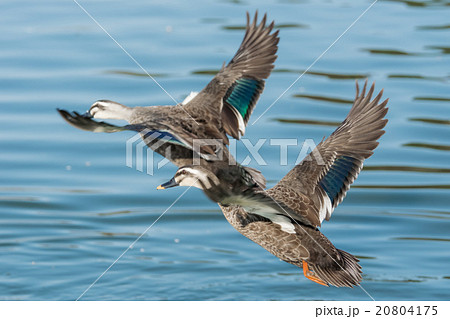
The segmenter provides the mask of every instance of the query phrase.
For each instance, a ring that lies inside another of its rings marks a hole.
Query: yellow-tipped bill
[[[157,187],[158,190],[165,189],[177,186],[179,185],[175,180],[173,177],[172,179],[167,182],[162,184]]]

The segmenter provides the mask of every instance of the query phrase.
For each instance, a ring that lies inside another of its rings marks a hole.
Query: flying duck
[[[212,200],[218,203],[228,222],[242,234],[282,260],[302,268],[304,275],[309,279],[324,286],[353,287],[361,282],[361,267],[358,263],[358,259],[349,253],[336,248],[318,229],[324,220],[329,220],[335,208],[341,203],[350,187],[363,167],[363,161],[372,155],[378,144],[377,140],[384,134],[383,129],[388,121],[384,118],[387,112],[387,100],[380,103],[382,91],[372,100],[374,84],[366,94],[367,80],[361,93],[356,82],[356,97],[348,116],[329,137],[321,143],[272,188],[267,190],[238,165],[210,167],[194,166],[181,167],[169,182],[159,185],[158,190],[176,186],[192,186],[200,188]]]
[[[226,147],[229,143],[228,135],[238,140],[245,132],[246,126],[265,85],[265,81],[273,69],[279,42],[278,31],[273,32],[274,22],[266,26],[266,14],[258,25],[258,11],[251,23],[248,12],[246,30],[243,41],[233,58],[227,65],[223,64],[220,70],[201,92],[192,94],[184,101],[176,105],[139,107],[129,107],[113,101],[105,100],[99,100],[92,105],[88,112],[81,114],[58,109],[61,116],[70,124],[80,129],[96,132],[114,132],[128,130],[139,132],[146,143],[151,149],[166,157],[179,167],[193,164],[193,153],[199,153],[203,165],[207,165],[207,161],[219,159],[217,153],[222,152],[224,161],[230,162],[234,161]],[[120,126],[94,121],[94,119],[118,119],[128,121],[128,125]],[[219,141],[214,145],[201,145],[200,149],[196,150],[193,145],[195,140],[203,139]]]

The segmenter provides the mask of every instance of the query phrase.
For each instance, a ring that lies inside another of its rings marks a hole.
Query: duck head
[[[131,114],[131,109],[126,106],[116,102],[108,100],[99,100],[94,103],[91,107],[87,113],[88,116],[98,119],[110,119],[129,120]]]
[[[220,184],[219,178],[212,172],[207,169],[200,166],[186,166],[178,169],[173,178],[167,182],[160,185],[156,189],[164,189],[173,187],[178,186],[196,187],[204,191],[216,187]]]

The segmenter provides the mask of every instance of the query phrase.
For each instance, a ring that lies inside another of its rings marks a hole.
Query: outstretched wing
[[[273,64],[277,57],[278,31],[271,34],[274,25],[274,21],[266,27],[266,14],[258,26],[257,24],[258,16],[256,11],[253,21],[250,25],[250,18],[247,12],[247,26],[244,38],[238,50],[232,60],[222,68],[205,88],[188,103],[184,106],[189,113],[198,114],[207,118],[220,118],[224,129],[227,134],[237,139],[244,135],[246,125],[264,87],[265,81],[269,76],[274,66]]]
[[[366,96],[367,80],[360,95],[358,83],[356,83],[356,97],[353,105],[345,120],[340,125],[327,139],[323,141],[299,164],[295,167],[273,188],[269,192],[276,198],[281,196],[286,204],[299,215],[308,218],[313,225],[320,226],[324,219],[329,220],[333,211],[344,198],[352,183],[357,177],[363,166],[363,161],[372,155],[374,150],[378,145],[377,141],[384,133],[383,129],[388,121],[384,118],[387,112],[386,104],[389,100],[379,103],[382,95],[382,91],[371,101],[374,90],[373,84]]]

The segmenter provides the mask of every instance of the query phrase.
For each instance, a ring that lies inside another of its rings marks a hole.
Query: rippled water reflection
[[[95,134],[76,130],[62,122],[54,108],[86,110],[94,100],[107,98],[129,105],[168,104],[172,100],[71,1],[4,1],[0,58],[2,90],[0,94],[0,251],[1,300],[74,300],[148,227],[165,211],[183,190],[157,192],[155,187],[173,175],[174,167],[169,165],[150,176],[125,166],[125,142],[133,133]],[[331,221],[324,224],[322,230],[336,246],[359,256],[364,272],[363,288],[376,300],[449,300],[450,158],[450,114],[448,25],[449,1],[419,1],[387,0],[377,2],[255,125],[249,126],[246,137],[255,142],[260,138],[312,138],[317,144],[345,117],[355,93],[354,80],[368,78],[390,98],[387,132],[344,202],[336,210]],[[276,66],[252,118],[252,123],[371,3],[318,1],[199,2],[194,6],[184,1],[166,3],[102,1],[80,1],[135,59],[179,101],[191,91],[200,90],[224,62],[231,58],[242,39],[245,11],[266,11],[280,29],[281,38]],[[226,221],[216,205],[209,202],[199,190],[190,190],[82,298],[87,300],[370,300],[361,289],[325,288],[305,279],[298,268],[280,261],[236,232]],[[290,170],[301,148],[301,143],[289,149],[287,166],[280,166],[280,155],[266,142],[260,151],[268,165],[259,166],[272,186]],[[242,161],[248,154],[239,146],[237,159]]]

